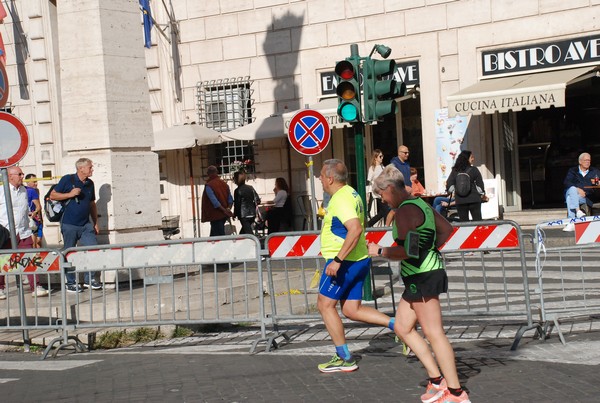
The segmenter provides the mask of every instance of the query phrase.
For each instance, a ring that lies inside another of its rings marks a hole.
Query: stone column
[[[137,0],[61,0],[57,5],[62,130],[63,174],[75,171],[74,162],[81,157],[91,158],[96,169],[92,178],[96,185],[96,194],[101,232],[100,242],[120,243],[161,239],[162,235],[159,229],[161,219],[160,204],[158,158],[150,149],[153,143],[153,133],[140,12]]]

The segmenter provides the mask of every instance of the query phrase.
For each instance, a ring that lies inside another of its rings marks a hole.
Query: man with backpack
[[[75,163],[77,173],[63,176],[59,182],[52,190],[50,196],[51,200],[62,201],[64,211],[60,220],[61,224],[61,231],[65,249],[77,246],[88,246],[97,245],[97,235],[99,231],[97,220],[98,216],[95,198],[95,187],[93,182],[90,178],[93,173],[92,161],[87,158],[81,158]],[[85,272],[84,279],[84,287],[96,290],[102,289],[102,285],[94,279],[95,273]],[[83,290],[77,285],[76,273],[67,273],[67,292],[80,292]]]

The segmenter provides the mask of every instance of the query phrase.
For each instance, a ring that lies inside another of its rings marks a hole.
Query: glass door
[[[495,113],[492,117],[492,133],[494,145],[494,166],[496,174],[500,184],[499,198],[499,202],[503,207],[505,211],[520,211],[522,207],[520,193],[520,174],[518,168],[518,162],[519,154],[517,144],[516,115],[512,112],[499,114]]]

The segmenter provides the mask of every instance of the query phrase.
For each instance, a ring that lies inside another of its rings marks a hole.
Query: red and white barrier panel
[[[600,242],[600,221],[591,221],[589,222],[575,223],[575,234],[576,244],[596,243]]]
[[[387,247],[396,246],[396,242],[393,238],[392,230],[371,230],[366,233],[366,237],[367,243],[374,243],[378,244],[382,247]]]
[[[509,224],[500,224],[498,225],[472,226],[455,227],[448,241],[439,249],[445,252],[478,249],[491,249],[514,248],[519,247],[519,240],[517,229]],[[320,236],[316,234],[304,235],[271,236],[267,246],[271,258],[300,257],[320,257]],[[367,243],[376,243],[384,247],[396,246],[391,230],[370,230],[365,234]]]
[[[271,258],[300,257],[316,257],[320,256],[320,236],[316,234],[312,234],[308,235],[299,235],[295,236],[291,235],[285,236],[273,236],[269,238],[267,247]]]
[[[31,253],[24,253],[0,254],[0,270],[3,272],[10,272],[25,273],[56,272],[60,271],[60,255],[54,252],[33,252]]]
[[[302,235],[274,236],[270,237],[267,246],[271,258],[300,257],[320,257],[320,236],[316,234],[309,235]],[[366,232],[366,237],[367,243],[377,243],[384,247],[396,245],[393,239],[391,230],[373,230]]]
[[[454,227],[454,231],[444,245],[439,249],[445,252],[475,249],[489,249],[515,248],[519,246],[519,240],[516,228],[509,224],[501,224],[497,225],[471,226]]]

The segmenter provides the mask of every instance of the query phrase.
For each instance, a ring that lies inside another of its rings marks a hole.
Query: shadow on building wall
[[[20,18],[15,4],[15,0],[11,0],[9,9],[8,11],[11,17],[12,23],[14,42],[17,72],[18,82],[20,93],[20,98],[24,100],[29,100],[29,90],[27,73],[25,63],[29,55],[29,52],[26,35],[23,30]]]

